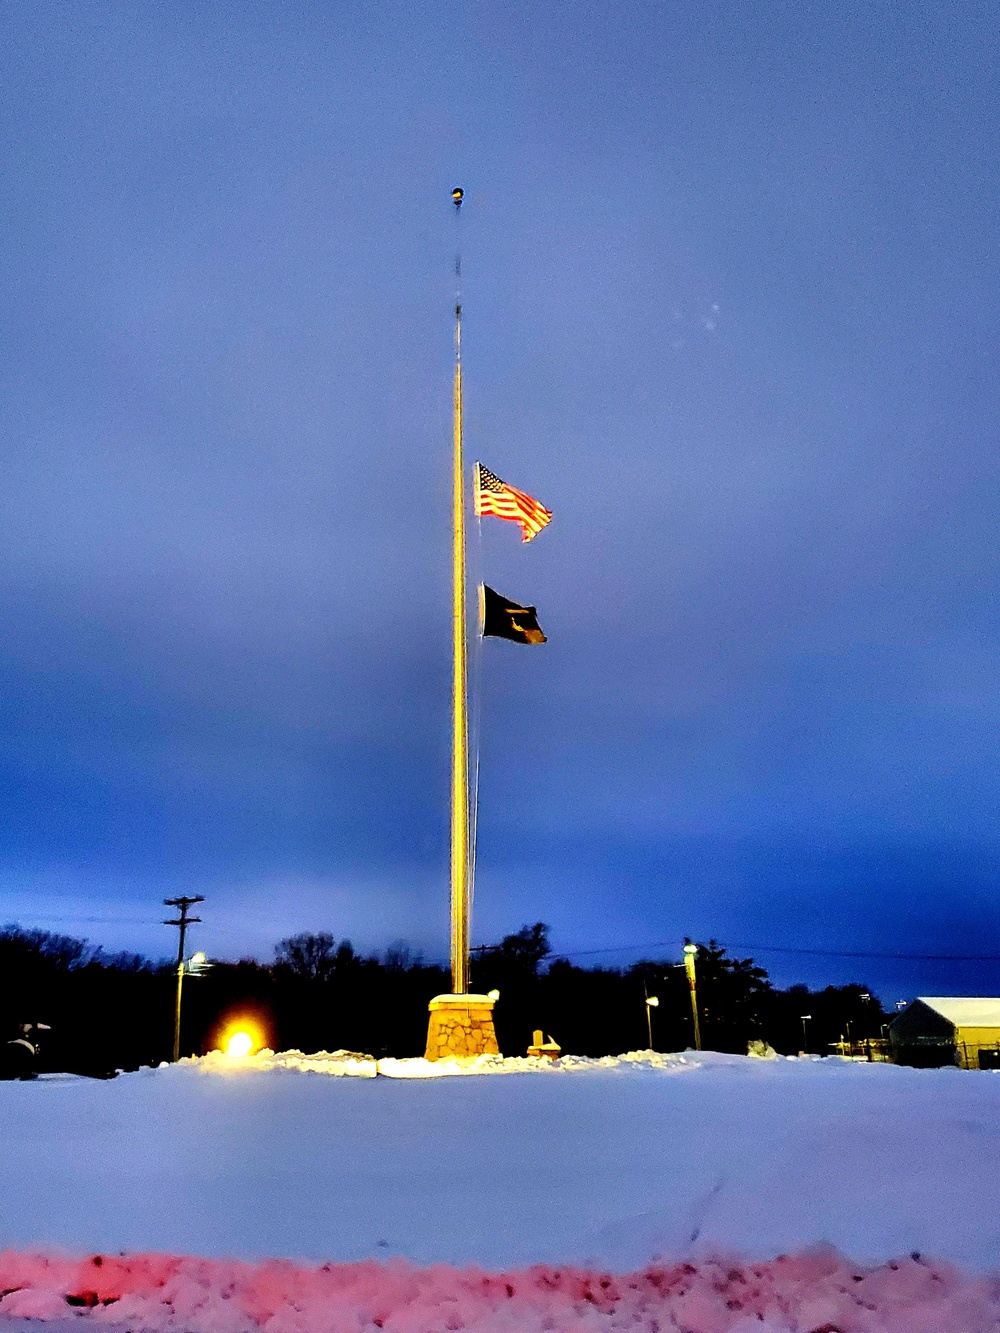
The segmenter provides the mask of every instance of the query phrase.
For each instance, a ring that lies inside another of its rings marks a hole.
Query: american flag
[[[499,518],[518,522],[522,529],[522,541],[528,542],[551,521],[552,513],[535,499],[523,492],[507,484],[478,462],[475,467],[475,511],[477,515],[491,514]]]

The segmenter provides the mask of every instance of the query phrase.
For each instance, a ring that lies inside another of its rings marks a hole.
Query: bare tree
[[[358,961],[350,941],[345,940],[338,944],[334,936],[327,932],[310,933],[306,932],[282,940],[275,948],[275,966],[294,976],[321,983],[328,981],[339,971],[345,970]]]

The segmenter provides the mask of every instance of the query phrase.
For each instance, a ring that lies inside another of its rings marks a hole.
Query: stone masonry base
[[[458,995],[448,994],[438,996],[431,1000],[429,1006],[430,1013],[425,1058],[431,1061],[452,1058],[466,1058],[486,1054],[499,1054],[492,1016],[493,1002],[488,996],[472,994]]]

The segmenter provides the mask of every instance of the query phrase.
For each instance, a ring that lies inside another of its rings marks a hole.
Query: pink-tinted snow
[[[497,1273],[439,1265],[420,1267],[400,1261],[303,1267],[284,1260],[255,1264],[151,1254],[73,1258],[5,1251],[0,1254],[0,1331],[14,1333],[28,1321],[45,1321],[44,1333],[92,1324],[171,1333],[351,1333],[380,1329],[385,1333],[442,1333],[445,1329],[490,1333],[597,1333],[601,1330],[684,1330],[688,1333],[992,1333],[1000,1329],[1000,1280],[963,1275],[953,1268],[916,1255],[873,1268],[858,1267],[832,1250],[821,1249],[759,1263],[718,1260],[653,1266],[623,1275],[575,1267],[540,1266]]]

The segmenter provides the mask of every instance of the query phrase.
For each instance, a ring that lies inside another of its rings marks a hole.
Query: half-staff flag
[[[481,587],[481,620],[483,637],[502,637],[516,642],[530,644],[543,643],[548,641],[538,624],[535,607],[526,607],[503,597],[483,583]]]
[[[474,504],[476,516],[491,514],[500,518],[518,522],[522,529],[522,542],[530,541],[551,521],[552,513],[535,499],[523,492],[505,483],[482,464],[476,462]]]

